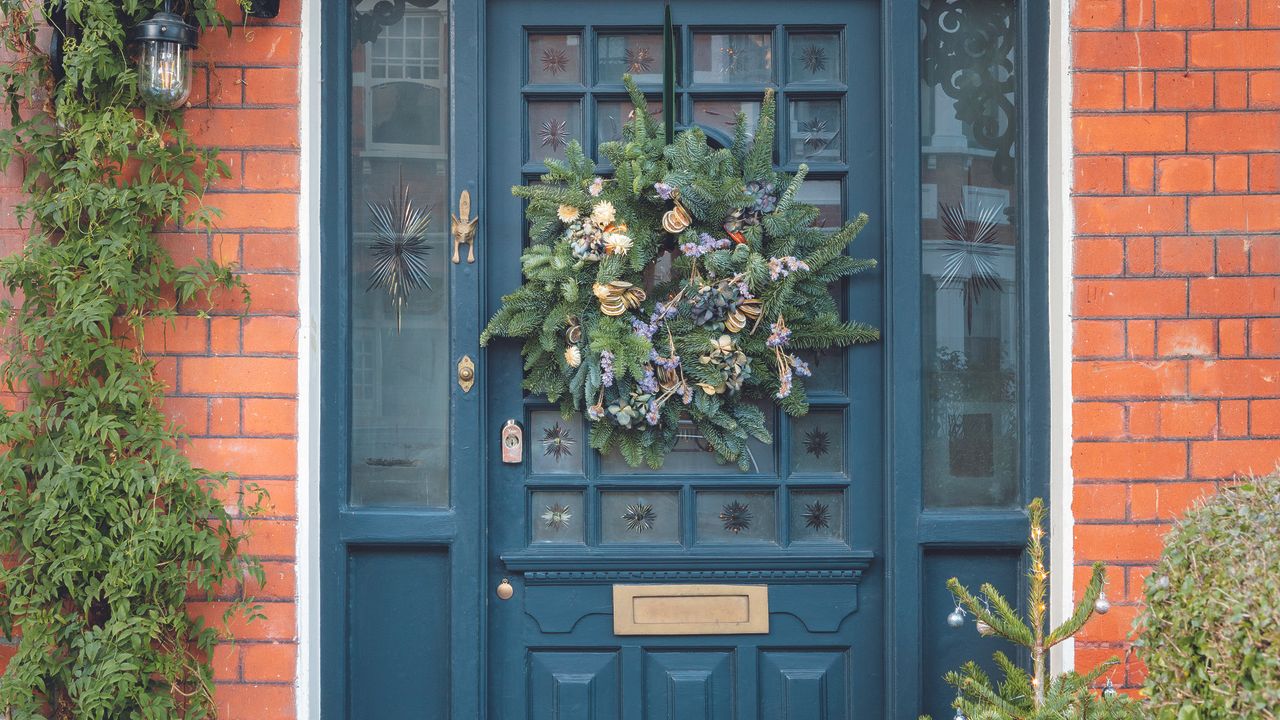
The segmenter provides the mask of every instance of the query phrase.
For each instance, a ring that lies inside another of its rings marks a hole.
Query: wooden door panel
[[[709,720],[732,720],[738,716],[734,713],[736,676],[734,651],[723,649],[683,649],[679,650],[645,650],[644,655],[644,720],[682,720],[686,718],[705,718]]]
[[[760,699],[760,718],[828,720],[845,720],[850,717],[850,701],[847,678],[849,670],[848,653],[839,651],[806,651],[773,650],[762,652],[760,663],[759,689]]]
[[[530,653],[528,667],[528,717],[532,720],[609,720],[620,717],[620,663],[616,652],[592,652],[539,650]],[[515,714],[500,713],[494,717],[515,717]]]
[[[556,718],[567,712],[626,720],[731,720],[883,717],[883,468],[882,390],[864,379],[881,373],[881,348],[871,347],[814,358],[813,413],[797,420],[771,413],[772,445],[754,445],[750,472],[715,465],[695,439],[682,442],[661,472],[638,469],[588,450],[585,423],[519,391],[519,345],[499,340],[485,354],[488,429],[495,432],[510,419],[524,426],[526,452],[518,466],[488,457],[487,520],[491,585],[507,577],[515,591],[510,601],[489,599],[490,713],[503,717]],[[778,92],[776,162],[787,171],[809,166],[805,201],[817,204],[832,227],[864,210],[874,218],[855,250],[859,256],[880,257],[882,185],[873,168],[881,168],[880,56],[878,0],[818,0],[784,7],[764,0],[701,0],[674,8],[679,47],[678,123],[703,127],[713,142],[730,138],[734,112],[756,110],[766,87]],[[547,157],[559,157],[571,138],[595,158],[600,143],[614,138],[629,106],[619,78],[627,62],[636,63],[644,92],[659,95],[661,73],[636,58],[661,58],[661,7],[635,2],[576,0],[547,4],[493,0],[487,5],[486,114],[486,314],[517,284],[526,222],[509,186],[537,182]],[[756,635],[614,636],[613,584],[768,585],[770,632]],[[881,282],[875,274],[836,289],[851,319],[881,324]],[[749,506],[749,524],[729,528],[721,516],[738,504]],[[506,698],[525,697],[529,706],[513,713]]]

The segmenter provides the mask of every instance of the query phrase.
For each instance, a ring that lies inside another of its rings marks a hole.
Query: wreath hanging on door
[[[753,140],[740,113],[732,148],[714,149],[699,128],[684,131],[668,145],[632,80],[624,80],[636,109],[619,142],[602,143],[599,151],[614,167],[614,178],[602,179],[576,142],[568,146],[565,161],[551,161],[540,185],[513,188],[514,194],[527,200],[532,242],[521,258],[524,284],[506,297],[480,338],[483,346],[496,336],[522,339],[526,389],[559,404],[563,413],[581,412],[590,420],[590,446],[605,454],[616,448],[630,465],[659,468],[681,437],[681,420],[687,418],[720,460],[748,470],[747,439],[772,442],[760,404],[770,399],[793,417],[809,410],[803,380],[811,371],[797,353],[878,340],[879,330],[861,323],[842,321],[830,285],[876,264],[843,253],[868,220],[864,214],[832,233],[814,225],[819,210],[795,199],[808,168],[789,176],[773,170],[774,92],[766,92]]]

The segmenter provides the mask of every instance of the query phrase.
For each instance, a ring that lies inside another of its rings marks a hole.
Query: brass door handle
[[[460,246],[464,244],[468,246],[467,257],[467,263],[475,263],[474,247],[478,221],[478,217],[471,217],[471,197],[469,191],[464,189],[460,194],[458,204],[458,211],[452,218],[451,233],[453,237],[453,245],[452,262],[456,264],[460,263]]]

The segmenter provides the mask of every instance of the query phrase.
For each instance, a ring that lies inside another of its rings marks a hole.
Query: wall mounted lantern
[[[170,11],[166,2],[165,10],[157,13],[134,27],[131,40],[140,46],[138,70],[138,89],[145,102],[167,108],[177,108],[189,98],[192,85],[191,51],[198,46],[198,29]]]

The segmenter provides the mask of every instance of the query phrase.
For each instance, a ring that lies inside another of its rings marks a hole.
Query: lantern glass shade
[[[141,43],[141,54],[138,70],[138,91],[148,103],[171,108],[178,107],[188,99],[192,85],[191,49],[177,42],[161,40],[146,40]]]

